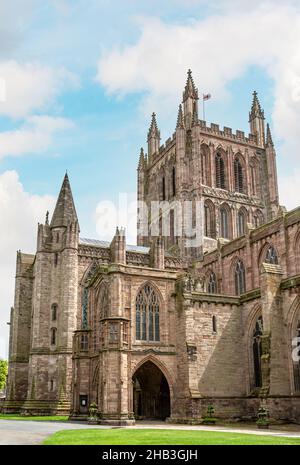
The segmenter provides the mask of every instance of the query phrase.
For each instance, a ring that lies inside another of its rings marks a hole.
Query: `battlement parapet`
[[[206,121],[202,120],[198,120],[196,125],[200,127],[201,132],[204,132],[210,134],[216,135],[216,136],[234,140],[238,142],[241,142],[245,144],[253,145],[257,146],[258,144],[256,135],[249,133],[247,138],[245,135],[245,131],[237,130],[234,134],[232,128],[224,126],[222,131],[218,125],[220,124],[212,123],[208,127]]]

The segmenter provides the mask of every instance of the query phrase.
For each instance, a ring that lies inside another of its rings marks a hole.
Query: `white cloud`
[[[5,82],[6,93],[4,101],[0,101],[0,115],[8,116],[12,118],[23,118],[31,114],[37,110],[43,110],[53,103],[55,98],[61,91],[67,87],[77,87],[79,84],[77,77],[63,68],[55,69],[36,63],[21,63],[12,60],[0,62],[0,80]]]
[[[21,156],[30,153],[41,153],[46,151],[50,145],[56,132],[72,128],[74,125],[72,121],[65,118],[45,116],[34,116],[28,117],[23,125],[19,129],[15,129],[10,131],[0,132],[0,158],[6,156]]]
[[[293,209],[299,206],[300,192],[300,185],[299,181],[300,177],[300,170],[299,168],[295,170],[289,175],[279,175],[278,182],[279,186],[279,190],[280,202],[283,205],[289,210]]]
[[[34,253],[36,248],[36,241],[37,223],[45,221],[45,214],[47,210],[53,211],[55,199],[50,196],[40,196],[27,193],[24,189],[19,179],[18,174],[14,171],[7,171],[0,175],[0,229],[5,240],[0,240],[0,279],[1,283],[0,304],[1,311],[0,318],[0,357],[6,357],[8,329],[6,323],[9,319],[10,308],[13,304],[14,281],[15,269],[16,251],[20,248],[23,252]]]

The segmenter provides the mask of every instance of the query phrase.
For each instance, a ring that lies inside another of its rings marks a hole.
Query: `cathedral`
[[[17,252],[14,306],[11,311],[7,393],[4,409],[5,413],[20,412],[26,414],[67,414],[73,419],[87,419],[92,405],[100,424],[131,425],[138,419],[157,419],[181,423],[199,423],[212,404],[217,418],[239,421],[255,419],[260,405],[265,405],[272,420],[300,423],[300,364],[299,359],[300,331],[300,207],[289,212],[279,204],[275,150],[269,126],[255,91],[249,115],[250,134],[207,122],[198,118],[199,94],[189,69],[173,135],[162,146],[156,117],[153,113],[147,140],[147,152],[141,149],[137,170],[138,222],[137,245],[127,245],[124,228],[118,227],[111,242],[80,237],[79,223],[68,176],[64,178],[52,218],[38,225],[36,254]],[[189,229],[184,224],[189,215],[191,220]]]

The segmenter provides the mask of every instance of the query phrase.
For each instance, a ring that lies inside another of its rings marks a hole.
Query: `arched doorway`
[[[166,378],[160,369],[155,364],[150,361],[147,361],[136,371],[133,377],[133,407],[136,420],[137,419],[159,419],[164,420],[170,416],[170,389]]]

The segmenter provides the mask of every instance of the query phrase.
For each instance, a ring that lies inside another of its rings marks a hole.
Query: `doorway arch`
[[[148,360],[141,365],[134,374],[132,378],[133,382],[133,406],[134,414],[136,419],[163,420],[170,416],[170,390],[168,382],[165,376],[158,366],[152,362]]]

